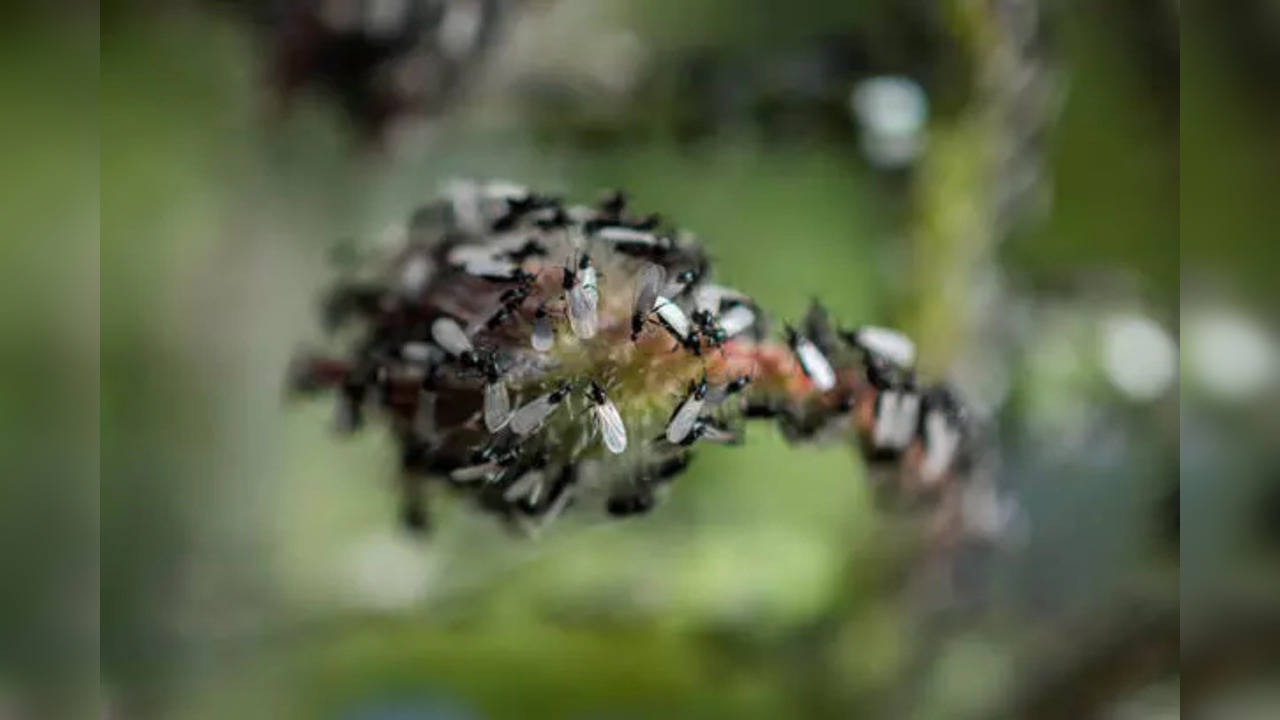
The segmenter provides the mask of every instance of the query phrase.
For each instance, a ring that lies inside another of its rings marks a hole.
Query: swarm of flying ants
[[[390,250],[355,262],[325,295],[322,314],[333,348],[302,353],[293,364],[289,383],[295,392],[333,391],[337,398],[337,428],[354,432],[374,413],[389,425],[401,453],[404,522],[414,528],[426,528],[428,485],[448,486],[520,529],[535,533],[573,504],[599,507],[615,517],[647,512],[691,461],[698,444],[741,444],[748,418],[773,418],[790,440],[854,439],[872,461],[887,461],[897,494],[925,499],[963,482],[976,445],[973,423],[953,393],[943,386],[919,387],[914,374],[915,345],[901,333],[877,326],[838,328],[815,302],[801,324],[786,326],[783,341],[772,339],[765,314],[749,295],[712,281],[710,260],[691,233],[671,229],[660,215],[634,215],[623,193],[612,192],[594,205],[571,204],[512,183],[453,181],[444,187],[443,199],[417,210]]]
[[[447,109],[496,43],[501,28],[518,0],[269,0],[265,2],[243,2],[236,4],[259,25],[271,83],[281,105],[288,106],[304,91],[316,90],[338,105],[364,139],[379,140],[394,122],[407,118],[433,116]]]

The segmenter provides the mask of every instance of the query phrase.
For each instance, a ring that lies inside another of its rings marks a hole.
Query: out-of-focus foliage
[[[284,120],[264,108],[254,37],[233,15],[182,4],[157,13],[121,6],[103,18],[102,606],[104,694],[122,717],[428,717],[1082,717],[1116,708],[1158,709],[1176,695],[1176,580],[1164,501],[1176,484],[1176,365],[1177,120],[1167,42],[1177,17],[1098,2],[1044,10],[1029,31],[1004,3],[790,3],[782,14],[735,2],[559,2],[532,2],[465,97],[421,131],[368,153],[327,106],[302,104]],[[922,538],[920,517],[877,506],[865,470],[847,448],[793,449],[762,425],[733,453],[706,449],[659,513],[607,527],[571,517],[537,543],[501,536],[488,521],[447,502],[430,542],[413,542],[395,529],[395,453],[375,436],[336,441],[321,405],[284,406],[280,377],[314,323],[309,300],[329,277],[324,255],[336,243],[372,244],[451,176],[506,176],[580,196],[618,185],[701,233],[722,277],[785,317],[796,318],[816,293],[842,318],[897,325],[922,338],[922,353],[988,411],[1004,458],[996,479],[1020,498],[1005,547],[987,557],[962,558],[971,580],[964,595],[939,592],[942,564]],[[886,75],[911,77],[929,100],[918,157],[888,170],[868,156],[849,104],[855,82]],[[1026,194],[999,168],[1031,167]],[[1003,215],[1004,196],[1019,197],[1016,223]],[[1029,104],[1018,79],[1046,96]]]
[[[0,296],[0,453],[6,461],[0,487],[0,573],[5,579],[0,601],[0,714],[25,713],[21,689],[36,687],[46,702],[39,709],[49,714],[91,713],[96,682],[97,614],[97,315],[98,287],[96,125],[96,10],[83,3],[69,3],[55,10],[38,6],[8,8],[0,36],[0,87],[5,88],[5,111],[0,114],[0,152],[6,160],[0,175],[0,260],[7,276]]]
[[[1277,218],[1269,190],[1276,185],[1277,140],[1272,122],[1279,99],[1273,81],[1280,28],[1272,5],[1246,2],[1233,7],[1206,4],[1189,7],[1183,36],[1181,193],[1183,386],[1181,413],[1181,548],[1184,688],[1186,707],[1209,716],[1263,717],[1275,713],[1280,590],[1275,581],[1280,521],[1276,512],[1280,483],[1276,475],[1277,323],[1273,273],[1276,251],[1269,239]]]

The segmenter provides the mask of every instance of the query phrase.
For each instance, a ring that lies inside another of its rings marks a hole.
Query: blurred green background
[[[369,147],[324,98],[308,95],[280,116],[264,81],[264,35],[237,5],[177,3],[157,10],[112,3],[102,13],[101,634],[104,697],[114,717],[543,718],[758,717],[1169,717],[1177,702],[1176,542],[1165,529],[1177,491],[1178,383],[1126,383],[1124,319],[1156,331],[1140,352],[1168,353],[1178,334],[1178,17],[1167,4],[1089,2],[1042,6],[1029,22],[1013,2],[799,3],[547,0],[517,8],[464,94],[440,113]],[[930,565],[919,518],[876,508],[858,455],[848,447],[790,448],[770,426],[752,427],[744,448],[706,448],[655,513],[621,524],[573,514],[535,542],[508,537],[490,520],[444,502],[428,541],[403,535],[396,524],[395,449],[379,432],[336,438],[327,403],[285,404],[281,381],[291,353],[317,335],[313,301],[329,277],[328,250],[346,239],[368,247],[455,176],[508,177],[585,200],[610,187],[698,232],[716,259],[717,278],[749,291],[778,318],[797,318],[815,295],[845,321],[897,325],[919,339],[927,374],[952,379],[990,420],[1003,451],[999,476],[1021,505],[1016,528],[975,569],[975,597],[957,609],[920,578]],[[856,79],[889,74],[915,77],[930,99],[920,156],[889,170],[869,160],[847,98]],[[828,73],[806,53],[834,42],[859,58],[849,73]],[[710,62],[709,84],[685,82]]]

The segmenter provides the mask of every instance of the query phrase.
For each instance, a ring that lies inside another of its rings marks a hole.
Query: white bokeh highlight
[[[1133,400],[1148,401],[1158,398],[1168,390],[1177,376],[1178,347],[1167,331],[1149,317],[1136,313],[1119,313],[1104,319],[1101,331],[1101,364],[1108,379],[1119,391]]]

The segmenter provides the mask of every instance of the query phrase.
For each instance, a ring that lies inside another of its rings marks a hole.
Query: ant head
[[[578,262],[578,267],[579,271],[587,269],[591,265],[591,261],[589,253],[583,252]]]
[[[954,421],[960,419],[963,413],[963,407],[952,389],[944,385],[932,387],[924,396],[924,403],[929,409],[939,411]]]
[[[705,369],[699,381],[695,384],[691,384],[691,387],[696,397],[700,399],[706,395],[708,379]]]
[[[515,226],[518,219],[523,210],[515,207],[513,202],[508,200],[508,209],[505,214],[493,221],[490,226],[493,231],[498,232],[503,232],[511,230]]]
[[[913,392],[918,390],[918,385],[916,372],[914,368],[907,371],[903,380],[904,388]]]
[[[794,327],[789,324],[784,324],[784,330],[788,344],[794,346],[798,340],[798,334]]]
[[[504,306],[494,313],[485,324],[486,328],[490,329],[494,329],[505,321],[510,314],[510,310]]]
[[[573,387],[569,382],[562,382],[557,389],[552,392],[548,399],[553,404],[561,402]]]
[[[597,381],[591,379],[589,386],[589,394],[593,402],[597,404],[602,404],[606,402],[607,398],[603,389]]]
[[[849,346],[856,349],[862,349],[858,339],[858,333],[856,329],[851,330],[846,328],[841,328],[837,330],[837,335]]]
[[[615,216],[619,215],[625,211],[628,200],[627,195],[620,189],[616,189],[609,192],[601,202],[600,205],[601,210],[607,214]]]
[[[684,447],[690,446],[705,435],[709,427],[707,420],[700,417],[694,424],[687,435],[679,444]]]
[[[485,373],[487,379],[491,382],[496,381],[501,375],[501,373],[497,359],[497,354],[493,352],[487,352],[480,361],[481,365],[480,369]]]
[[[702,336],[700,331],[696,329],[691,329],[682,342],[686,349],[693,353],[696,356],[701,356],[701,344]]]
[[[529,467],[532,469],[539,469],[544,468],[551,463],[551,454],[545,447],[536,452],[529,461]]]

